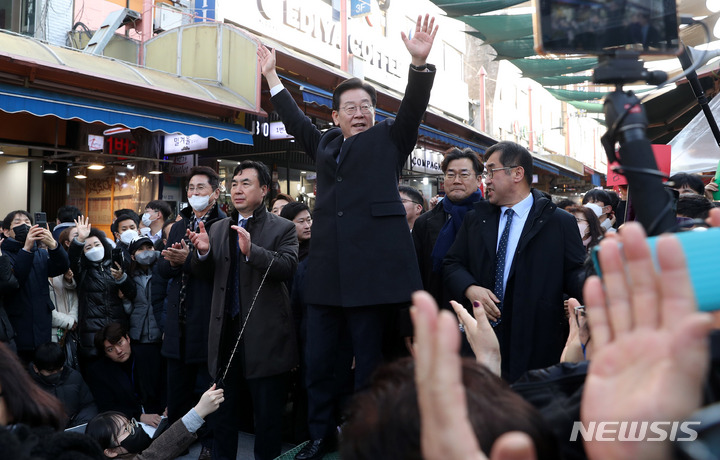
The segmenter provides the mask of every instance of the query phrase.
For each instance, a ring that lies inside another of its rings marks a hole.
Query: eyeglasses
[[[362,114],[369,114],[374,112],[374,107],[370,104],[365,103],[360,105],[359,108]],[[358,108],[358,106],[352,105],[347,105],[341,109],[348,115],[354,115]]]
[[[453,181],[458,177],[462,180],[464,181],[469,179],[473,175],[468,171],[462,171],[458,174],[452,171],[449,171],[445,173],[445,180],[449,181]]]
[[[415,201],[407,199],[401,199],[400,201],[403,203],[413,203],[419,205],[421,205],[422,204]]]
[[[200,184],[196,186],[188,186],[187,189],[187,193],[202,193],[207,190],[211,190],[212,187],[211,187],[207,185]]]
[[[585,306],[580,305],[582,306],[577,306],[574,308],[576,321],[577,326],[580,328],[584,327],[587,321],[585,307]]]
[[[512,169],[518,167],[517,165],[513,166],[507,166],[498,168],[490,169],[486,171],[481,174],[483,180],[493,179],[493,176],[495,171]]]

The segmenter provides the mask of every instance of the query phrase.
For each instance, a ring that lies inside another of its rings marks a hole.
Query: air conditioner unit
[[[154,26],[155,32],[165,31],[183,25],[184,15],[182,10],[178,8],[175,8],[166,4],[159,4],[155,11]]]

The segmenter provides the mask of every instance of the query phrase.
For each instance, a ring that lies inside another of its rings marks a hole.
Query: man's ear
[[[515,168],[515,174],[514,181],[517,182],[524,181],[525,175],[525,171],[523,167],[519,166]]]
[[[39,374],[39,369],[36,367],[37,366],[33,364],[32,366],[34,371],[35,371],[35,373]]]
[[[333,109],[332,114],[332,118],[335,125],[339,127],[339,115],[337,111]]]
[[[104,452],[105,457],[111,458],[115,458],[119,455],[113,447],[113,449],[107,448],[108,449],[104,449],[103,454]]]

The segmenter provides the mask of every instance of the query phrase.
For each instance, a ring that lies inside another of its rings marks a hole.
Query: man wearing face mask
[[[3,232],[6,238],[2,242],[2,252],[9,257],[15,275],[20,285],[20,289],[5,299],[5,308],[16,335],[16,342],[19,356],[27,363],[31,361],[36,347],[50,340],[53,304],[50,298],[48,286],[48,278],[64,274],[69,268],[68,254],[57,243],[48,229],[32,225],[32,221],[28,212],[23,210],[9,212],[3,222]],[[48,249],[37,249],[37,242],[43,242]]]
[[[196,399],[194,392],[196,380],[211,382],[207,367],[207,352],[209,321],[209,303],[212,297],[212,280],[194,276],[191,270],[189,254],[193,244],[186,236],[187,230],[197,231],[201,221],[207,229],[228,216],[219,208],[217,201],[220,195],[218,174],[210,167],[200,166],[191,169],[187,189],[189,205],[178,213],[182,219],[174,224],[169,233],[167,245],[157,265],[160,276],[170,280],[167,293],[165,328],[161,354],[167,359],[168,393],[168,417],[171,423],[183,416],[192,406]],[[211,442],[202,437],[203,449],[207,452]]]
[[[145,211],[141,218],[141,221],[144,227],[150,229],[147,235],[142,232],[140,233],[148,237],[155,243],[157,240],[162,239],[162,230],[164,222],[169,218],[172,213],[172,209],[170,208],[169,204],[161,200],[153,200],[147,204]]]
[[[139,237],[138,227],[139,221],[137,217],[129,214],[120,214],[117,218],[113,225],[113,232],[117,246],[123,249],[125,253],[125,259],[130,260],[129,246],[133,240]]]
[[[62,402],[67,418],[66,428],[78,426],[89,422],[98,412],[91,392],[79,372],[65,365],[65,357],[63,349],[56,343],[49,342],[39,346],[35,352],[35,359],[30,365],[28,370],[31,377],[42,389],[56,397]]]

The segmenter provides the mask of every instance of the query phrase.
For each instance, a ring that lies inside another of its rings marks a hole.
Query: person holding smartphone
[[[3,222],[3,232],[6,238],[2,242],[2,251],[10,260],[13,272],[21,288],[5,298],[5,308],[14,331],[18,354],[22,360],[28,363],[32,360],[35,348],[50,340],[53,306],[48,287],[48,277],[60,276],[68,270],[69,263],[67,254],[59,246],[48,229],[33,224],[30,214],[22,209],[8,213]],[[38,249],[38,243],[44,243],[48,249]]]

